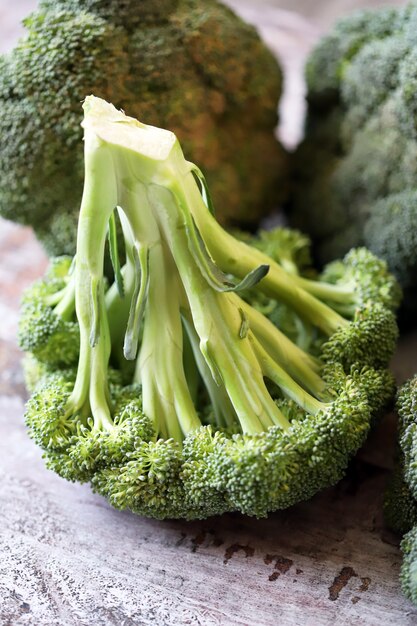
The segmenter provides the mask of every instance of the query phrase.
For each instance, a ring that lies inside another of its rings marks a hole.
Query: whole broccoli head
[[[386,260],[404,288],[406,310],[415,309],[417,248],[413,244],[413,234],[417,229],[416,193],[417,189],[417,107],[416,103],[417,71],[417,38],[414,33],[417,22],[417,4],[413,2],[405,8],[361,12],[341,20],[331,33],[323,38],[311,55],[306,68],[308,88],[308,114],[305,138],[296,155],[295,188],[292,209],[292,220],[297,227],[306,229],[314,238],[315,250],[322,263],[342,255],[353,246],[364,245]]]
[[[27,405],[26,420],[31,436],[44,450],[47,466],[68,480],[88,481],[115,506],[153,517],[201,518],[231,510],[260,517],[308,497],[340,479],[352,454],[363,442],[372,421],[393,394],[393,380],[386,367],[396,341],[395,309],[398,305],[398,289],[385,264],[363,249],[356,250],[318,279],[308,277],[308,241],[300,233],[280,230],[254,238],[255,247],[227,233],[212,216],[206,180],[197,166],[186,160],[174,133],[140,123],[99,98],[89,96],[85,103],[85,186],[81,205],[74,273],[57,260],[45,280],[26,294],[22,313],[21,342],[48,366],[39,370],[42,377]],[[298,330],[285,335],[260,310],[262,299],[278,302]],[[114,269],[114,282],[110,285],[103,275],[106,236]],[[65,332],[80,353],[76,371],[72,357],[65,359]],[[126,258],[122,267],[119,258],[115,206],[119,215]],[[291,339],[310,335],[315,354]],[[133,363],[128,382],[124,361]],[[26,309],[32,299],[37,313]],[[37,323],[40,332],[30,344]],[[77,345],[72,324],[78,327]],[[51,355],[61,357],[51,366]]]
[[[75,228],[81,197],[83,174],[82,132],[79,104],[92,91],[151,124],[174,129],[182,142],[187,155],[203,165],[222,221],[253,223],[280,201],[285,193],[286,155],[273,136],[277,120],[276,110],[281,90],[281,75],[279,67],[254,30],[227,8],[214,0],[202,4],[196,0],[128,0],[41,0],[38,9],[24,21],[28,33],[12,52],[0,58],[0,212],[4,217],[33,226],[50,255],[73,254],[75,250]]]

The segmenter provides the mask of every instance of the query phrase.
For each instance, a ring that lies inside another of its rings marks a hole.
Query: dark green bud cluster
[[[384,306],[379,304],[373,304],[357,310],[353,320],[347,327],[336,331],[322,346],[322,358],[327,364],[336,361],[341,362],[346,370],[356,363],[368,364],[377,368],[384,367],[393,355],[398,338],[398,329],[394,313]]]
[[[414,320],[417,287],[416,272],[417,256],[414,240],[417,224],[416,182],[417,178],[417,103],[415,95],[417,90],[417,4],[411,1],[406,7],[384,8],[378,11],[362,11],[343,18],[318,44],[311,54],[306,66],[308,112],[305,137],[296,154],[294,194],[292,201],[292,223],[313,236],[316,253],[321,264],[340,257],[352,247],[364,245],[386,261],[404,289],[404,312]]]
[[[403,564],[401,570],[400,579],[403,592],[414,604],[417,604],[417,525],[415,525],[404,537],[401,543],[401,548],[403,555]]]
[[[32,354],[36,359],[50,367],[65,367],[77,365],[79,353],[79,329],[75,314],[75,298],[72,289],[70,271],[73,260],[67,256],[53,260],[44,278],[34,283],[25,293],[23,297],[18,332],[18,338],[21,349]],[[63,302],[67,301],[64,307],[60,311],[58,305]]]
[[[49,255],[74,254],[76,245],[76,227],[83,183],[83,151],[80,103],[91,93],[107,99],[130,114],[156,126],[173,129],[185,144],[187,156],[204,165],[221,220],[230,222],[254,223],[287,195],[287,155],[274,136],[282,81],[280,67],[253,27],[245,23],[228,8],[215,0],[129,0],[42,0],[37,8],[24,22],[26,32],[13,51],[0,58],[0,212],[4,217],[33,227]],[[246,139],[249,133],[251,137],[250,151]]]
[[[403,592],[411,600],[417,604],[417,463],[417,376],[403,384],[398,393],[397,400],[397,406],[399,417],[399,446],[396,465],[385,495],[384,512],[386,522],[393,530],[401,534],[406,533],[401,544],[403,559],[400,578]]]

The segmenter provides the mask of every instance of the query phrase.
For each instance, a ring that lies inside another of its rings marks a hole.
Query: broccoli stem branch
[[[217,385],[199,347],[199,339],[192,322],[190,312],[183,312],[183,320],[194,356],[195,362],[208,394],[213,408],[216,420],[219,427],[231,427],[236,424],[237,418],[234,408],[226,391],[224,385]]]
[[[277,298],[294,309],[300,316],[313,324],[329,336],[341,327],[345,327],[349,323],[345,319],[328,306],[297,285],[297,277],[288,275],[280,266],[261,252],[236,239],[222,228],[208,211],[194,178],[190,168],[189,172],[178,179],[175,191],[180,203],[189,207],[199,230],[207,246],[215,261],[222,270],[240,278],[246,275],[260,265],[267,264],[270,268],[268,273],[256,287],[268,297]]]
[[[186,231],[179,221],[183,207],[179,207],[176,194],[171,192],[170,187],[175,190],[179,175],[177,170],[164,187],[153,185],[149,187],[148,197],[173,256],[187,296],[194,326],[199,337],[201,351],[212,373],[214,379],[219,385],[223,384],[232,403],[244,432],[249,433],[261,432],[275,424],[285,428],[290,424],[271,398],[263,380],[263,374],[248,338],[240,338],[241,317],[234,301],[228,293],[218,293],[209,285],[199,270],[189,248]]]
[[[79,413],[88,401],[90,405],[95,428],[110,429],[113,425],[109,403],[109,396],[107,378],[107,370],[111,346],[109,327],[104,302],[103,264],[105,244],[109,219],[116,204],[116,182],[111,151],[94,136],[86,133],[85,140],[85,182],[81,206],[77,239],[76,286],[76,310],[80,331],[80,359],[74,389],[68,401],[67,412]]]
[[[67,285],[61,292],[61,297],[54,309],[54,312],[65,321],[69,321],[73,319],[75,312],[75,283],[74,276],[75,275],[71,276]]]
[[[129,222],[135,243],[139,246],[146,244],[149,251],[149,275],[159,280],[150,280],[145,310],[142,343],[136,369],[135,380],[142,383],[143,411],[153,420],[155,431],[166,437],[171,437],[178,441],[182,441],[183,435],[201,426],[185,377],[183,359],[183,335],[180,311],[182,294],[177,271],[170,252],[162,238],[157,222],[149,204],[146,189],[143,184],[131,181],[129,188],[122,188],[120,204]]]
[[[250,338],[254,345],[257,356],[263,368],[264,375],[274,382],[280,389],[284,395],[290,398],[299,406],[312,415],[316,415],[318,411],[324,408],[325,404],[312,396],[307,392],[298,384],[292,378],[279,364],[274,361],[253,334],[254,333],[250,333]]]

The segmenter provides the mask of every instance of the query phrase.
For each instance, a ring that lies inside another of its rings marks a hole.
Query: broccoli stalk
[[[369,428],[371,416],[378,412],[392,392],[392,381],[385,368],[395,342],[395,319],[386,302],[395,282],[385,271],[385,291],[348,320],[294,282],[294,276],[262,253],[236,241],[219,227],[210,213],[210,200],[199,169],[185,159],[174,133],[142,124],[92,95],[84,103],[85,186],[80,210],[75,271],[75,301],[79,332],[79,360],[77,374],[46,377],[29,402],[26,419],[33,436],[45,450],[49,466],[68,479],[88,480],[116,506],[156,517],[202,517],[232,509],[259,516],[288,505],[339,479],[351,454],[360,446]],[[273,296],[326,332],[321,359],[306,353],[239,295],[255,288]],[[123,342],[123,356],[136,364],[131,385],[125,388],[109,364]],[[126,265],[120,268],[114,225],[114,211],[117,206],[126,247]],[[107,232],[116,281],[108,288],[103,271]],[[371,272],[365,271],[359,282],[366,287]],[[126,330],[122,340],[120,325]]]

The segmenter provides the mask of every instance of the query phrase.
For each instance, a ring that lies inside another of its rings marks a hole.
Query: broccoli
[[[392,475],[385,493],[384,506],[384,517],[387,524],[392,530],[399,534],[403,535],[410,530],[413,526],[417,525],[417,502],[413,496],[407,483],[404,476],[404,459],[400,451]]]
[[[409,318],[415,309],[416,280],[414,246],[408,242],[417,225],[416,183],[417,177],[417,119],[416,115],[417,47],[415,32],[417,21],[417,5],[414,1],[406,7],[359,12],[341,20],[330,34],[324,37],[310,56],[306,68],[308,110],[305,137],[295,157],[293,198],[291,204],[291,220],[295,226],[307,231],[314,239],[316,257],[322,264],[343,255],[352,247],[364,245],[386,261],[404,289],[404,312]]]
[[[313,495],[318,490],[340,479],[351,456],[363,442],[371,423],[393,395],[394,382],[386,366],[396,343],[395,311],[399,296],[395,280],[387,271],[385,264],[364,250],[353,251],[335,270],[329,270],[330,282],[301,276],[305,255],[299,255],[301,234],[276,232],[275,238],[284,251],[275,250],[272,259],[260,249],[274,239],[260,234],[258,249],[228,234],[215,220],[208,188],[201,170],[185,158],[174,133],[142,124],[101,99],[90,95],[84,105],[85,181],[78,228],[75,267],[66,285],[74,284],[76,321],[79,328],[79,366],[68,367],[64,362],[43,375],[27,405],[26,420],[31,436],[44,450],[47,466],[69,480],[91,482],[94,490],[108,498],[114,506],[157,518],[201,518],[231,510],[259,517]],[[275,298],[320,334],[321,357],[303,350],[249,302],[256,287],[267,298]],[[46,348],[37,352],[38,360],[59,353],[59,337],[40,306],[38,320]],[[116,277],[111,285],[103,275],[106,236]],[[124,265],[118,259],[115,211],[119,214],[126,254]],[[53,315],[59,318],[59,298],[68,299],[65,287],[48,303]],[[135,365],[129,382],[119,364],[122,357]],[[35,300],[51,289],[47,288],[31,292]],[[274,258],[291,264],[289,273]],[[27,296],[23,308],[23,323],[29,328],[25,308]]]
[[[414,604],[417,604],[417,524],[403,537],[401,544],[401,548],[403,555],[403,562],[401,570],[400,579],[403,592]]]
[[[204,166],[222,221],[252,224],[279,203],[286,193],[286,154],[274,137],[282,79],[280,69],[273,56],[262,43],[254,28],[246,24],[229,9],[214,0],[202,3],[195,0],[123,1],[117,0],[41,0],[36,11],[24,21],[27,33],[14,50],[0,59],[0,215],[33,227],[50,255],[74,254],[76,225],[80,205],[83,174],[82,134],[78,103],[89,93],[94,92],[153,124],[174,129],[183,143],[186,153]],[[251,136],[250,146],[246,139],[248,132]]]
[[[397,533],[405,535],[401,543],[401,548],[403,555],[403,562],[400,577],[403,593],[417,605],[417,552],[416,548],[417,526],[417,482],[416,478],[417,458],[417,376],[403,384],[397,395],[397,408],[399,416],[399,450],[397,463],[385,496],[384,511],[386,523]]]

